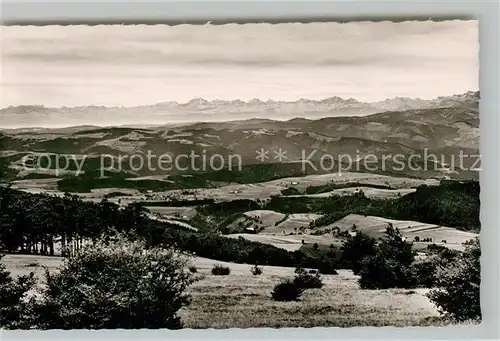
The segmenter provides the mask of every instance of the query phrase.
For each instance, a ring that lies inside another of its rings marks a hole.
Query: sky
[[[0,107],[23,105],[42,105],[50,107],[98,105],[111,106],[137,106],[169,101],[186,102],[194,98],[249,101],[253,98],[292,101],[304,98],[316,100],[336,96],[370,102],[396,97],[416,97],[427,99],[478,90],[478,21],[453,21],[437,22],[430,21],[393,23],[389,22],[320,23],[197,25],[168,26],[164,25],[30,26],[1,26]]]

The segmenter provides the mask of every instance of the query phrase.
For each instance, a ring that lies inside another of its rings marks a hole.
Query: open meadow
[[[4,80],[0,94],[0,329],[132,329],[433,326],[476,323],[482,320],[480,298],[481,267],[480,172],[479,90],[477,84],[477,20],[286,23],[223,23],[212,17],[207,22],[160,25],[7,25],[2,28]]]
[[[189,288],[189,292],[192,296],[191,304],[180,311],[185,328],[245,328],[268,327],[272,328],[328,326],[336,327],[373,326],[415,326],[435,325],[439,315],[436,308],[424,295],[429,289],[414,289],[360,290],[357,279],[350,270],[339,270],[337,275],[322,275],[323,288],[307,290],[298,302],[277,302],[272,300],[271,291],[280,280],[294,276],[294,269],[287,267],[265,266],[261,275],[253,275],[250,271],[251,265],[231,263],[198,257],[190,260],[197,270],[198,281]],[[25,275],[32,271],[38,276],[39,284],[43,282],[44,266],[51,272],[55,272],[62,261],[60,257],[53,257],[29,255],[6,255],[2,261],[14,276]],[[214,265],[224,265],[230,267],[231,273],[226,276],[214,276],[210,271]]]

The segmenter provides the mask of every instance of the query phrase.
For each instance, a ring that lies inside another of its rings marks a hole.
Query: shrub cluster
[[[375,254],[362,258],[361,265],[359,283],[361,288],[366,289],[408,288],[416,287],[417,280],[412,267],[414,259],[414,254],[411,243],[407,243],[404,238],[398,230],[389,225],[386,230],[386,236],[380,239],[377,245]]]
[[[354,274],[358,275],[362,267],[362,262],[363,258],[373,256],[375,255],[377,251],[376,246],[377,242],[375,238],[370,237],[364,233],[360,231],[358,231],[355,236],[348,235],[348,236],[343,243],[341,250],[342,250],[342,261],[347,264],[350,269],[352,269]]]
[[[302,295],[305,290],[309,289],[322,288],[323,286],[319,273],[316,272],[314,275],[308,273],[305,269],[301,268],[297,268],[295,271],[296,275],[293,279],[289,278],[283,280],[275,286],[271,294],[272,298],[277,301],[293,301],[298,299]]]
[[[295,271],[296,275],[294,279],[294,283],[295,283],[300,287],[305,288],[303,289],[322,288],[323,284],[320,277],[319,273],[317,272],[313,275],[309,273],[307,273],[305,269],[301,268],[297,268]]]
[[[57,273],[46,272],[45,277],[46,287],[40,291],[40,297],[25,297],[26,293],[34,287],[35,282],[32,276],[20,278],[14,281],[5,276],[5,271],[0,271],[0,292],[2,299],[0,311],[0,328],[47,329],[117,329],[162,328],[177,329],[182,327],[178,311],[189,303],[189,296],[186,292],[187,287],[195,281],[191,273],[185,271],[187,264],[187,258],[173,250],[161,249],[146,249],[143,242],[129,242],[124,236],[108,241],[102,239],[83,247],[72,255],[67,257]]]
[[[0,254],[0,298],[1,302],[0,307],[0,329],[4,328],[11,329],[25,329],[30,327],[28,321],[29,317],[25,315],[29,310],[29,304],[23,298],[26,292],[27,292],[35,285],[36,281],[33,273],[27,276],[21,276],[14,280],[1,261],[4,255]]]
[[[418,286],[432,289],[427,296],[437,306],[442,314],[451,319],[458,321],[477,320],[481,319],[480,296],[480,246],[478,238],[465,243],[465,252],[459,252],[431,244],[427,249],[432,253],[425,260],[415,261],[414,253],[411,243],[407,242],[398,230],[389,226],[386,231],[386,235],[375,244],[374,254],[363,255],[362,249],[355,247],[365,242],[366,238],[359,238],[357,243],[353,244],[354,237],[346,242],[347,250],[361,250],[355,260],[360,262],[358,283],[362,289],[414,288]]]
[[[260,275],[261,275],[263,271],[262,268],[257,265],[254,265],[254,266],[250,268],[251,273],[255,276]]]
[[[230,274],[230,268],[222,265],[216,265],[212,268],[211,272],[213,275],[220,276],[225,276]]]
[[[300,286],[292,279],[289,278],[282,281],[275,286],[271,294],[273,299],[276,301],[294,301],[298,299],[303,293],[306,289]]]
[[[435,286],[436,282],[436,275],[439,268],[447,266],[450,263],[455,261],[456,257],[459,253],[458,251],[450,249],[440,246],[436,248],[430,246],[435,244],[428,245],[428,249],[432,250],[430,255],[423,260],[415,261],[412,266],[417,280],[417,285],[420,287],[431,288]]]
[[[434,289],[429,292],[428,296],[438,307],[441,313],[455,321],[481,320],[480,293],[480,260],[481,252],[479,239],[477,238],[465,244],[465,251],[456,256],[454,260],[438,267],[435,277]]]

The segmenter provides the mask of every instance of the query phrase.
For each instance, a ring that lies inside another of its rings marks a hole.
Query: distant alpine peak
[[[301,98],[294,101],[281,101],[270,99],[264,100],[256,98],[246,101],[240,99],[230,100],[224,100],[218,99],[210,101],[200,97],[192,99],[184,104],[173,101],[161,102],[151,105],[144,105],[133,107],[109,107],[92,105],[86,106],[53,108],[40,105],[31,105],[11,106],[1,109],[0,113],[19,114],[24,114],[48,112],[71,112],[75,110],[82,112],[86,111],[101,112],[108,110],[152,110],[180,112],[187,110],[194,111],[200,109],[214,111],[221,113],[225,112],[229,113],[242,110],[253,112],[265,112],[285,110],[300,111],[307,107],[307,111],[316,110],[322,111],[329,110],[359,110],[366,114],[383,111],[400,111],[404,110],[462,106],[467,107],[476,107],[479,100],[479,91],[469,91],[464,93],[438,97],[430,100],[426,100],[418,98],[400,97],[390,98],[376,102],[362,102],[352,98],[345,99],[338,96],[334,96],[319,100]]]
[[[263,100],[258,98],[253,98],[247,101],[239,99],[231,100],[221,100],[219,99],[211,101],[201,98],[195,98],[185,104],[201,104],[206,105],[215,104],[252,105],[278,104],[282,104],[286,103],[291,104],[295,103],[312,104],[364,104],[369,105],[386,103],[391,104],[410,104],[435,103],[441,101],[473,101],[479,99],[479,91],[468,91],[461,94],[456,94],[448,96],[440,96],[433,99],[425,99],[402,96],[397,96],[392,98],[388,98],[380,101],[370,102],[363,102],[351,97],[345,98],[338,96],[333,96],[318,100],[303,98],[293,101],[274,100],[272,99]]]
[[[189,101],[187,104],[206,104],[210,103],[206,100],[202,98],[198,97],[199,98],[195,98]]]

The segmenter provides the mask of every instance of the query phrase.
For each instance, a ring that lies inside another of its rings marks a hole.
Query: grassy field
[[[466,231],[461,231],[457,229],[433,224],[427,224],[414,221],[398,220],[372,216],[364,216],[352,214],[341,219],[330,225],[339,227],[341,231],[350,229],[355,223],[356,229],[374,237],[380,237],[384,235],[387,223],[391,223],[394,227],[399,229],[404,236],[413,241],[417,235],[420,239],[428,238],[432,238],[432,242],[428,243],[421,242],[413,243],[422,246],[426,246],[433,243],[457,250],[463,250],[463,243],[478,236],[478,234]],[[446,239],[446,243],[442,242]]]
[[[157,206],[159,207],[151,206],[146,206],[145,208],[149,210],[151,213],[155,214],[159,214],[165,216],[179,217],[183,217],[192,218],[196,213],[196,209],[192,207],[175,207]]]
[[[311,289],[306,291],[298,302],[276,302],[271,299],[271,290],[281,279],[293,276],[294,268],[264,266],[262,275],[255,276],[250,273],[250,265],[220,262],[204,258],[194,258],[193,263],[197,268],[197,276],[201,279],[189,288],[192,298],[191,304],[180,311],[185,328],[197,328],[306,327],[323,326],[334,327],[377,326],[422,326],[442,324],[436,309],[425,296],[426,289],[406,290],[399,289],[381,290],[359,290],[357,279],[350,270],[339,270],[339,275],[322,275],[324,287],[320,289]],[[34,271],[38,276],[43,274],[43,266],[47,266],[50,271],[54,271],[61,262],[61,258],[23,255],[6,255],[3,260],[9,270],[16,276]],[[210,271],[215,264],[230,266],[231,274],[227,276],[213,276]]]
[[[388,223],[392,223],[394,227],[399,228],[402,234],[412,241],[418,236],[422,240],[426,238],[432,238],[432,242],[414,242],[415,249],[424,249],[430,244],[442,245],[452,249],[463,250],[463,243],[476,237],[478,234],[447,227],[413,221],[389,219],[381,217],[351,214],[317,230],[331,229],[335,227],[339,228],[341,232],[351,230],[354,223],[358,230],[370,236],[378,238],[383,236]],[[260,210],[246,212],[245,215],[260,219],[263,223],[254,225],[263,228],[258,234],[234,233],[226,236],[233,238],[242,237],[249,240],[273,245],[291,251],[298,250],[302,245],[302,239],[307,244],[317,243],[323,245],[337,244],[342,240],[329,233],[313,235],[314,229],[308,228],[310,222],[322,216],[315,214],[293,214],[287,215],[272,211]],[[302,227],[306,228],[300,234],[295,230]]]
[[[328,197],[332,195],[351,195],[360,191],[362,191],[367,198],[378,199],[388,199],[397,198],[416,191],[415,188],[389,189],[376,188],[365,186],[361,186],[359,187],[352,187],[332,190],[332,191],[313,194],[287,195],[290,197],[306,197],[319,198]]]
[[[237,238],[242,237],[248,240],[272,245],[276,247],[282,248],[289,251],[294,251],[299,250],[302,246],[302,239],[306,243],[311,245],[315,243],[322,245],[339,244],[341,240],[330,235],[317,236],[304,234],[302,235],[292,235],[286,236],[279,234],[267,234],[263,233],[259,234],[249,234],[241,233],[239,234],[234,234],[226,235],[226,237],[231,238]]]
[[[14,276],[26,275],[33,271],[41,282],[46,267],[51,272],[56,270],[61,264],[62,258],[58,257],[54,257],[35,255],[21,255],[19,254],[13,255],[8,254],[3,257],[2,261],[5,265],[8,271],[10,271],[13,277]]]
[[[323,174],[316,174],[297,177],[289,177],[266,181],[261,181],[253,183],[249,181],[241,184],[230,183],[217,188],[204,188],[195,184],[187,186],[189,190],[172,187],[172,189],[167,188],[164,181],[149,179],[144,179],[136,181],[121,179],[127,186],[120,182],[109,182],[105,187],[96,185],[91,189],[86,187],[84,192],[95,197],[102,196],[106,193],[111,192],[123,191],[123,187],[128,188],[128,193],[132,196],[122,197],[123,202],[166,200],[166,198],[174,198],[180,200],[190,200],[195,197],[199,199],[213,199],[219,201],[242,199],[260,199],[269,198],[274,195],[281,195],[281,191],[293,186],[303,193],[310,187],[327,186],[341,187],[354,182],[361,185],[357,187],[385,186],[392,190],[385,190],[378,188],[365,188],[367,195],[376,198],[390,198],[414,192],[412,188],[424,184],[433,186],[439,185],[439,181],[431,179],[427,180],[387,176],[368,173],[351,173],[347,172],[340,174],[335,173]],[[51,179],[35,179],[14,181],[14,188],[25,190],[39,189],[41,188],[62,194],[66,190],[73,192],[79,192],[70,188],[57,188],[57,182],[61,179],[53,178]],[[151,189],[156,194],[151,198],[145,198],[143,194],[139,194],[138,187],[141,182],[144,186],[140,190]],[[350,194],[358,188],[349,188],[334,192],[338,194]]]
[[[338,275],[323,275],[324,288],[307,290],[298,302],[276,302],[271,299],[271,290],[281,279],[293,276],[293,268],[271,267],[263,267],[263,275],[255,276],[251,274],[249,265],[227,263],[198,258],[194,262],[198,269],[198,274],[204,277],[190,288],[193,297],[191,305],[181,311],[183,320],[186,328],[200,328],[301,327],[327,326],[332,327],[377,326],[395,326],[426,325],[438,316],[437,311],[424,295],[425,289],[411,290],[359,290],[357,279],[349,270],[340,270]],[[225,264],[231,268],[231,274],[227,276],[212,276],[210,270],[214,264]]]

